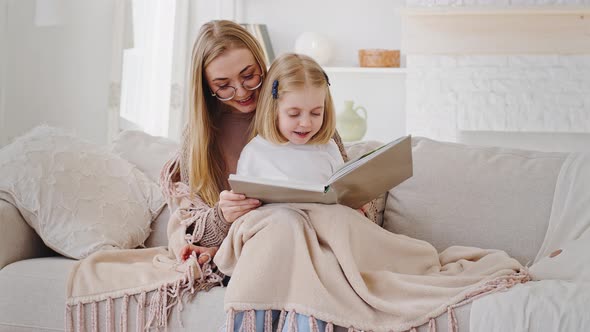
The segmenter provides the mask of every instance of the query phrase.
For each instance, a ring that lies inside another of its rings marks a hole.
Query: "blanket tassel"
[[[436,323],[434,318],[431,318],[429,321],[429,332],[436,332]]]
[[[73,331],[73,324],[74,326],[73,318],[73,314],[71,306],[68,304],[66,304],[65,317],[66,327],[66,331]]]
[[[83,332],[85,331],[84,310],[84,304],[80,303],[78,303],[77,306],[77,331],[79,332]]]
[[[327,323],[325,330],[325,332],[334,332],[334,326],[333,324],[329,322],[330,323]]]
[[[234,331],[235,319],[235,312],[233,309],[229,309],[228,313],[227,311],[226,322],[226,332],[232,332]]]
[[[279,317],[279,320],[276,332],[282,332],[286,319],[286,314],[287,314],[285,310],[282,310]]]
[[[92,302],[91,305],[91,324],[92,332],[98,332],[98,306],[97,302]]]
[[[309,316],[309,328],[310,332],[320,332],[319,329],[319,327],[316,320],[313,316]]]
[[[123,296],[123,300],[122,307],[120,317],[120,323],[119,330],[122,332],[127,332],[128,326],[127,322],[128,314],[129,295],[125,294],[124,298]]]
[[[137,310],[136,323],[136,331],[139,332],[143,332],[145,329],[145,308],[146,292],[142,292],[139,297],[138,302]]]
[[[105,316],[106,324],[106,330],[109,332],[114,332],[114,320],[113,322],[114,316],[113,299],[109,297],[106,302],[106,312]]]
[[[265,311],[264,326],[264,332],[272,332],[272,310],[267,310]]]
[[[458,324],[455,314],[454,308],[451,306],[449,306],[447,310],[448,320],[448,332],[457,332]]]
[[[298,327],[296,322],[296,318],[297,314],[294,310],[289,313],[288,331],[291,332],[298,332]]]

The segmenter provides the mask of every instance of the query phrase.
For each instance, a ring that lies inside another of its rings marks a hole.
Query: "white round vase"
[[[332,47],[330,41],[326,38],[320,34],[313,32],[305,32],[297,37],[295,44],[295,52],[307,55],[311,57],[315,60],[321,65],[327,65],[331,59],[332,55]]]

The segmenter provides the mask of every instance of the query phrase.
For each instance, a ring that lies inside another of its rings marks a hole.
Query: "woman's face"
[[[205,74],[207,82],[212,93],[215,93],[223,99],[230,90],[230,97],[232,91],[231,87],[235,88],[235,94],[231,100],[220,101],[241,113],[249,113],[255,111],[260,88],[251,90],[254,86],[247,84],[250,82],[257,81],[257,76],[262,74],[261,69],[249,49],[245,48],[237,48],[228,50],[213,60],[205,69]],[[223,98],[222,95],[221,91],[225,92]],[[245,84],[249,89],[245,88]]]

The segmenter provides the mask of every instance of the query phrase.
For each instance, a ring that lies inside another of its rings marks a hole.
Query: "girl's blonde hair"
[[[329,84],[327,76],[319,64],[309,56],[292,53],[287,53],[277,58],[272,64],[260,91],[251,137],[259,135],[271,142],[280,144],[289,141],[280,132],[278,128],[278,105],[281,95],[287,92],[302,89],[307,86],[326,89],[326,95],[324,103],[324,114],[323,123],[319,131],[309,140],[307,144],[326,144],[333,137],[335,130],[335,111],[329,88]],[[277,84],[277,99],[273,98],[273,84],[276,80]]]
[[[204,202],[211,206],[218,202],[220,192],[224,185],[225,181],[223,177],[225,166],[217,138],[219,134],[216,121],[223,104],[211,95],[205,75],[205,68],[215,59],[228,50],[244,48],[250,50],[265,78],[267,70],[263,51],[257,40],[239,24],[225,20],[209,21],[203,25],[195,42],[192,53],[192,74],[190,92],[190,103],[188,143],[188,151],[189,185],[192,192],[198,194]]]

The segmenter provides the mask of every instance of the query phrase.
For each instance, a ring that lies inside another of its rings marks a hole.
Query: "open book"
[[[233,192],[244,194],[248,197],[258,199],[265,203],[316,203],[333,204],[338,203],[354,208],[358,208],[411,177],[413,173],[412,160],[411,137],[407,135],[382,146],[346,163],[331,176],[326,183],[312,184],[301,184],[271,179],[257,178],[230,174],[229,181]]]

